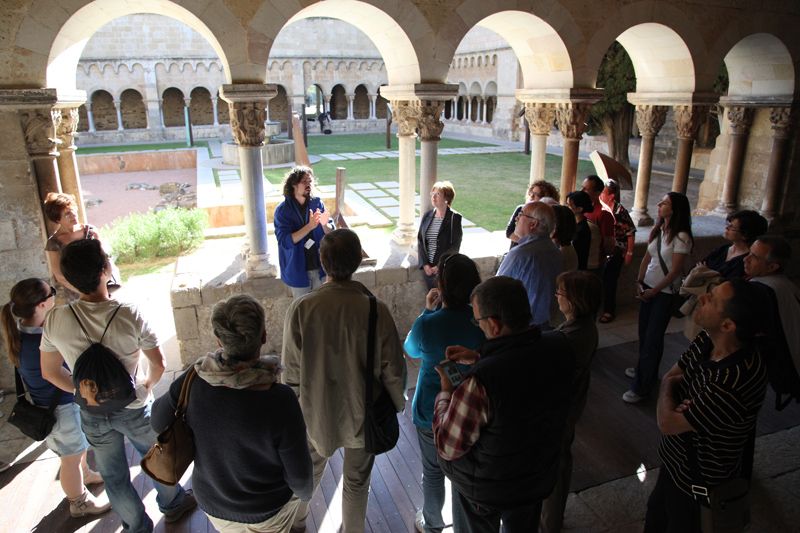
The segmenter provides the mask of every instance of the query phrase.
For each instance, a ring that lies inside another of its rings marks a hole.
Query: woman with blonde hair
[[[39,347],[46,313],[53,307],[56,290],[43,280],[36,278],[27,278],[12,286],[9,302],[3,306],[0,317],[8,357],[22,381],[34,405],[46,409],[55,401],[57,405],[54,412],[57,421],[45,441],[46,446],[61,458],[59,478],[63,490],[69,502],[70,515],[74,517],[102,514],[112,508],[108,501],[100,502],[83,486],[102,482],[100,474],[90,469],[86,461],[88,443],[82,431],[78,406],[73,402],[73,394],[65,392],[45,380],[41,373]]]
[[[428,290],[436,287],[439,259],[447,252],[459,253],[463,234],[461,214],[451,209],[451,206],[455,196],[455,191],[452,183],[448,181],[437,181],[433,186],[430,194],[433,208],[422,216],[417,241],[419,268],[423,270],[426,284]]]

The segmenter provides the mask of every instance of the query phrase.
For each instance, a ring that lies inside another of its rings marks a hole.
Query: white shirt
[[[678,233],[669,244],[662,229],[661,240],[661,248],[660,253],[668,270],[672,269],[673,258],[674,254],[689,254],[692,246],[692,241],[688,233],[684,232]],[[659,260],[657,243],[658,239],[653,239],[648,245],[647,249],[651,259],[648,265],[644,278],[644,283],[650,287],[654,287],[658,284],[665,278],[665,274],[662,268]],[[673,293],[673,288],[669,286],[660,291],[667,293]],[[673,283],[679,283],[678,279]]]

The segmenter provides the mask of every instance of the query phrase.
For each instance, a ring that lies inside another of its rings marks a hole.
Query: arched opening
[[[378,94],[375,105],[376,109],[376,117],[379,119],[387,119],[388,100],[383,97],[382,95]]]
[[[222,99],[219,95],[219,90],[217,93],[217,120],[219,124],[224,125],[230,125],[229,104]]]
[[[457,100],[457,108],[456,119],[460,121],[464,119],[465,113],[465,97],[460,95]]]
[[[117,120],[117,116],[113,98],[111,94],[104,90],[98,90],[93,93],[91,97],[91,104],[95,128],[98,131],[108,131],[117,130],[119,125]]]
[[[190,94],[190,117],[192,125],[212,125],[214,121],[213,112],[213,107],[210,92],[204,87],[195,87]]]
[[[305,96],[306,115],[316,117],[324,111],[327,111],[324,99],[324,92],[320,86],[315,84],[306,89]]]
[[[331,93],[330,110],[331,119],[338,120],[343,120],[347,118],[347,114],[348,104],[345,89],[341,84],[337,84],[333,88]]]
[[[131,89],[124,90],[120,97],[120,103],[123,126],[124,130],[133,129],[142,129],[147,128],[147,121],[146,110],[142,96],[137,90]]]
[[[288,131],[289,127],[290,113],[290,109],[286,89],[281,85],[277,85],[277,95],[269,101],[269,120],[281,123],[281,131]]]
[[[364,84],[356,86],[353,107],[353,115],[355,119],[368,119],[370,112],[370,101],[367,88]]]
[[[485,95],[485,104],[486,108],[485,117],[486,123],[491,123],[493,119],[494,115],[494,109],[496,105],[497,101],[496,97],[497,93],[497,85],[494,81],[490,81],[486,86],[484,93]]]
[[[445,102],[444,109],[444,113],[445,119],[452,119],[453,115],[453,104],[452,100],[449,100]]]
[[[480,100],[478,96],[472,96],[470,100],[470,115],[469,119],[471,122],[475,122],[479,121],[480,117]]]
[[[184,108],[185,104],[183,92],[175,87],[170,87],[163,92],[162,97],[162,108],[164,127],[181,127],[185,125],[184,114]]]
[[[89,130],[88,115],[85,103],[78,108],[79,117],[77,129],[78,132],[88,132]]]

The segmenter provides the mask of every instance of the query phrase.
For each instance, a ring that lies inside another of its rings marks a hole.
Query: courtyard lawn
[[[375,151],[387,151],[384,132],[374,134],[351,134],[329,135],[308,135],[308,152],[315,155],[324,154]],[[439,148],[454,148],[469,147],[490,146],[491,144],[442,138],[439,144]],[[398,150],[398,141],[396,134],[391,133],[391,150]],[[417,149],[420,144],[417,140]]]
[[[529,177],[530,157],[522,153],[501,154],[441,155],[438,160],[439,179],[452,181],[457,192],[453,207],[477,225],[490,231],[504,230],[512,212],[524,199]],[[398,181],[398,159],[378,159],[373,160],[328,161],[324,160],[312,166],[320,185],[334,184],[336,167],[346,167],[348,183]],[[546,177],[558,187],[560,183],[561,157],[548,154],[546,162]],[[581,177],[595,172],[591,162],[580,160],[578,167],[578,187]],[[269,170],[264,173],[270,182],[279,186],[286,170]],[[419,176],[419,158],[417,158],[417,176]]]

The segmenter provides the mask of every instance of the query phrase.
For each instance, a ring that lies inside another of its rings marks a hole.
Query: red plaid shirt
[[[433,431],[436,449],[440,457],[446,460],[455,460],[468,453],[480,436],[481,428],[488,423],[489,415],[489,404],[485,388],[474,376],[470,376],[451,393],[442,391],[436,397],[434,409]]]

